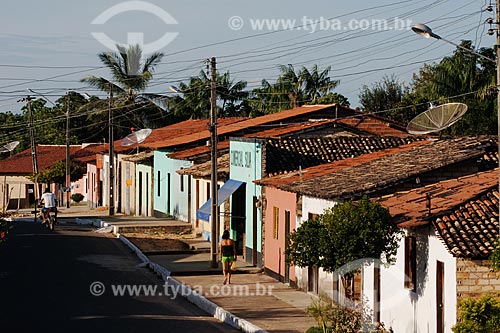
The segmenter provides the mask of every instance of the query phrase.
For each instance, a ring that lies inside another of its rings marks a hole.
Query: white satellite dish
[[[410,121],[407,127],[407,132],[411,134],[421,135],[440,131],[454,124],[464,115],[468,108],[466,104],[460,103],[447,103],[436,107],[432,107],[426,111],[418,115]]]
[[[18,146],[20,142],[18,141],[13,141],[6,144],[1,147],[0,148],[0,152],[11,152]]]
[[[139,144],[143,142],[152,132],[152,130],[148,128],[144,129],[142,129],[131,133],[121,140],[121,146],[128,147],[126,146],[131,146],[135,144]]]

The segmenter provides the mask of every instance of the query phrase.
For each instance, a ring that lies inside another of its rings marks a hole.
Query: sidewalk
[[[223,277],[221,269],[210,269],[210,253],[202,253],[193,255],[157,255],[148,257],[152,262],[156,263],[169,270],[173,278],[194,290],[201,291],[202,295],[212,302],[236,316],[244,319],[268,332],[304,332],[315,324],[314,320],[306,315],[305,310],[311,303],[312,296],[308,294],[294,289],[262,273],[256,273],[254,268],[238,260],[240,266],[232,277],[231,285],[222,285]],[[208,274],[210,271],[217,274]],[[203,267],[206,270],[200,271]]]

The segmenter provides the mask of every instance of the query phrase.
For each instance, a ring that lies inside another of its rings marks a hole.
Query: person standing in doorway
[[[229,236],[229,230],[224,230],[221,241],[219,247],[219,252],[221,255],[222,266],[223,270],[224,278],[223,284],[231,284],[231,266],[233,262],[237,260],[236,247],[235,243]]]

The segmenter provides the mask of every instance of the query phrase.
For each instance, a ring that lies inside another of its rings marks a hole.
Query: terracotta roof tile
[[[415,137],[381,137],[369,136],[367,137],[341,137],[295,138],[271,139],[266,140],[266,173],[271,176],[282,173],[308,168],[314,166],[355,157],[361,155],[399,146],[419,140],[422,140]]]
[[[30,148],[0,161],[0,174],[11,175],[29,175],[33,174],[33,167],[31,149]],[[37,157],[37,163],[39,171],[49,168],[57,162],[66,159],[66,145],[36,145]],[[82,146],[71,145],[70,148],[70,154],[73,155],[78,151],[82,149]]]
[[[312,105],[310,106],[304,106],[276,113],[253,118],[249,118],[235,123],[218,126],[217,132],[219,136],[229,135],[236,132],[249,128],[275,123],[279,123],[280,121],[293,119],[297,117],[302,117],[309,114],[313,114],[319,111],[324,111],[329,109],[333,109],[336,105]],[[183,145],[190,144],[209,139],[211,134],[207,128],[192,134],[180,136],[168,141],[157,141],[144,145],[149,148],[154,149],[172,147]],[[220,125],[220,120],[218,120],[218,124]]]
[[[478,197],[462,203],[461,205],[455,208],[449,213],[433,220],[432,223],[438,234],[451,254],[456,257],[473,258],[488,258],[494,248],[494,243],[499,235],[499,198],[498,185],[496,185],[484,192]],[[498,177],[498,170],[495,170],[495,177]]]
[[[462,211],[457,214],[449,215],[442,215],[454,207],[477,196],[477,194],[489,189],[493,186],[498,183],[498,169],[496,169],[454,179],[439,182],[408,191],[404,191],[381,197],[374,200],[388,208],[396,223],[402,227],[408,228],[415,227],[429,223],[429,217],[439,215],[443,216],[441,223],[445,222],[453,225],[464,219],[467,219],[467,213]],[[431,195],[430,196],[428,201],[427,194]]]
[[[260,185],[269,186],[278,188],[283,185],[296,183],[302,180],[310,179],[333,173],[346,168],[365,163],[369,161],[375,160],[383,156],[394,154],[422,145],[432,142],[427,140],[423,140],[421,141],[417,141],[394,148],[389,148],[371,153],[369,153],[346,159],[307,168],[300,171],[292,171],[287,173],[265,178],[256,181],[254,182]]]
[[[387,156],[362,164],[343,169],[331,174],[320,176],[313,179],[308,179],[301,182],[285,184],[277,187],[285,191],[304,194],[319,198],[328,199],[347,197],[373,192],[393,185],[410,177],[445,166],[471,159],[479,159],[484,155],[484,150],[492,145],[490,138],[477,138],[465,137],[452,139],[440,140],[405,151]]]

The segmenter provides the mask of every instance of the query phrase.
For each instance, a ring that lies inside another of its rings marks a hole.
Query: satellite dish
[[[131,146],[135,144],[139,144],[143,142],[152,132],[152,130],[148,128],[133,132],[121,140],[121,146],[128,147],[126,146]]]
[[[11,142],[10,142],[1,147],[0,148],[0,152],[11,152],[18,146],[20,142],[18,141],[13,141]]]
[[[436,107],[432,107],[426,111],[418,115],[410,121],[407,127],[407,132],[411,134],[421,135],[440,131],[454,124],[464,115],[468,108],[466,104],[460,103],[447,103]]]

